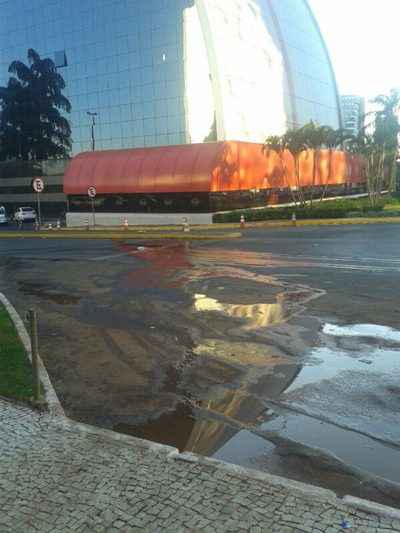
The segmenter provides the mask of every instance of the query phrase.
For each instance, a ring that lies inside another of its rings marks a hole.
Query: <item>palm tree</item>
[[[374,207],[381,194],[385,175],[385,153],[380,144],[376,142],[374,135],[360,132],[358,136],[353,138],[351,142],[349,142],[347,148],[350,153],[358,154],[363,156],[365,161],[366,167],[367,189],[371,206]]]
[[[282,145],[284,149],[291,153],[294,161],[294,175],[296,184],[296,188],[298,192],[299,198],[299,202],[303,207],[306,203],[300,176],[300,156],[307,148],[307,144],[304,137],[304,133],[301,128],[299,129],[291,129],[286,132],[282,137]]]
[[[320,154],[321,150],[325,143],[326,137],[326,133],[325,126],[320,126],[316,124],[312,121],[304,125],[299,131],[302,133],[305,145],[307,149],[312,150],[313,154],[313,164],[312,181],[310,202],[311,208],[313,204],[313,199],[316,181],[317,171],[319,164],[320,158]]]
[[[332,175],[332,165],[333,151],[337,149],[344,149],[347,143],[351,142],[354,136],[346,130],[341,128],[335,129],[329,126],[323,126],[323,133],[324,141],[323,143],[328,151],[328,172],[327,181],[323,190],[320,201],[324,200]]]
[[[296,204],[297,200],[293,190],[290,186],[287,173],[287,164],[285,156],[285,145],[284,136],[272,135],[267,138],[264,143],[262,147],[262,152],[268,156],[271,151],[275,152],[279,158],[282,171],[283,181],[285,185],[289,190],[293,202]]]
[[[17,158],[26,160],[31,159],[63,158],[67,157],[71,147],[71,129],[68,121],[63,114],[70,113],[71,109],[70,101],[61,93],[65,88],[64,78],[58,73],[53,61],[49,58],[41,59],[38,53],[32,49],[28,49],[28,65],[20,61],[13,61],[10,65],[8,71],[12,74],[6,87],[0,87],[0,102],[2,109],[0,124],[0,132],[3,139],[1,155],[3,159]]]
[[[383,166],[387,169],[389,177],[389,188],[393,190],[395,186],[396,178],[396,164],[398,153],[400,126],[399,120],[400,106],[400,90],[392,89],[389,95],[379,95],[371,102],[380,108],[373,113],[374,117],[374,132],[373,137],[376,144],[381,145],[383,153]]]

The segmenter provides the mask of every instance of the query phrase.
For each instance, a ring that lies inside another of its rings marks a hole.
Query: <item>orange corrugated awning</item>
[[[294,175],[293,157],[285,151],[286,172],[283,172],[282,162],[276,153],[262,154],[262,144],[234,141],[221,142],[135,149],[115,150],[82,153],[72,159],[65,173],[64,180],[64,192],[68,195],[86,195],[88,187],[94,186],[99,194],[176,193],[222,192],[258,189],[284,188],[298,185]],[[364,167],[362,158],[337,151],[330,153],[326,150],[322,150],[319,155],[316,174],[313,173],[313,154],[310,150],[302,153],[300,159],[301,186],[354,183],[364,181]]]
[[[97,151],[81,153],[73,158],[66,170],[64,177],[64,192],[69,195],[80,194],[86,194],[88,187],[95,186],[98,194],[127,193],[195,192],[206,192],[211,190],[212,173],[224,145],[224,142],[136,149]]]

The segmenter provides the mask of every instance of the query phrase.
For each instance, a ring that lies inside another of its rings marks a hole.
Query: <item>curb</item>
[[[400,217],[387,217],[367,218],[361,217],[359,218],[355,217],[353,218],[319,219],[298,219],[294,227],[292,222],[287,220],[276,220],[250,221],[246,222],[245,227],[248,229],[268,229],[291,228],[295,229],[300,227],[315,226],[342,225],[355,225],[378,224],[393,224],[400,223]],[[216,227],[221,226],[225,226],[225,224],[232,224],[232,229],[239,228],[239,223],[215,223]]]
[[[61,416],[65,417],[65,413],[56,393],[40,355],[38,355],[38,361],[39,377],[45,391],[45,399],[48,406],[49,410],[52,415]],[[0,293],[0,301],[6,309],[14,325],[18,335],[25,349],[29,359],[32,363],[31,341],[30,337],[22,320],[17,311],[3,293]]]
[[[400,521],[400,510],[387,506],[359,498],[348,495],[345,495],[342,500],[347,506],[354,508],[358,510],[381,516],[385,518],[389,518]]]
[[[164,233],[126,232],[122,233],[104,232],[97,232],[97,230],[85,233],[73,233],[69,234],[65,232],[44,233],[40,232],[0,232],[0,239],[13,239],[17,238],[28,239],[34,239],[85,240],[96,240],[94,239],[105,240],[165,240],[169,239],[174,240],[219,240],[239,238],[243,235],[239,232],[219,233],[213,234],[187,233]]]
[[[169,456],[175,454],[180,454],[177,448],[159,443],[143,439],[122,433],[118,433],[112,430],[101,428],[72,420],[64,415],[64,417],[57,418],[57,423],[62,429],[86,436],[97,436],[109,441],[117,442],[125,445],[143,449]]]
[[[340,500],[333,491],[297,481],[288,479],[261,471],[239,466],[234,464],[211,458],[202,456],[189,452],[182,452],[184,453],[171,454],[170,458],[174,460],[186,462],[203,466],[208,466],[232,475],[237,477],[241,477],[267,483],[271,485],[278,486],[301,493],[306,496],[312,498],[318,497],[327,500]]]

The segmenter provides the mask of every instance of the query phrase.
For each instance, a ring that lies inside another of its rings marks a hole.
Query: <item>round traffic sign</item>
[[[42,192],[44,189],[44,183],[42,179],[40,178],[34,178],[32,182],[32,186],[34,190],[38,193]]]
[[[96,195],[96,188],[94,186],[90,186],[92,187],[89,187],[87,191],[88,195],[90,198],[94,198]]]

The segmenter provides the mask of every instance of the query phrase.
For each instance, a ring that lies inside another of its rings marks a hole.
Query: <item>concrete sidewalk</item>
[[[175,449],[69,421],[63,417],[44,414],[0,399],[0,531],[10,533],[38,531],[55,533],[72,531],[87,532],[144,531],[153,532],[206,531],[287,532],[337,532],[343,530],[342,523],[346,519],[354,532],[387,532],[400,531],[399,511],[351,499],[346,503],[331,492],[262,473],[248,470],[187,454],[179,454]],[[365,504],[370,511],[360,510]]]

